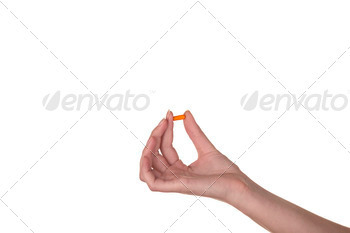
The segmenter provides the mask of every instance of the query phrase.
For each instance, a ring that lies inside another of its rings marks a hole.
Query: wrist
[[[225,202],[241,210],[246,208],[246,205],[250,203],[251,199],[254,197],[254,193],[258,193],[259,186],[250,179],[243,173],[241,172],[237,174],[236,173],[230,174],[229,179],[227,179],[227,183],[228,191],[225,196]]]

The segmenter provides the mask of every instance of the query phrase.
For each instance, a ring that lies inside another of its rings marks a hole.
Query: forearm
[[[343,233],[350,233],[350,229],[330,221],[314,214],[271,193],[259,186],[248,178],[245,179],[247,187],[243,194],[237,199],[228,202],[234,206],[264,228],[271,232],[282,233],[290,233],[294,232],[303,233],[311,233],[315,232],[320,233],[328,233],[332,232]]]

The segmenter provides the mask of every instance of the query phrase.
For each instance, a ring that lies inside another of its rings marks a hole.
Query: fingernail
[[[166,119],[168,119],[170,114],[170,110],[168,110],[166,115]]]
[[[190,112],[191,111],[187,110],[182,114],[186,116],[186,114],[190,114]]]

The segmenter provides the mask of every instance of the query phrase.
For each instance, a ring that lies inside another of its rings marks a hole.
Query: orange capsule
[[[181,120],[185,119],[185,115],[177,115],[179,116],[174,116],[173,119],[173,121]]]

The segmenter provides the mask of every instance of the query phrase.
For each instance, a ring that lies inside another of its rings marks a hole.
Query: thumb
[[[203,132],[196,122],[193,116],[189,110],[184,113],[185,117],[184,121],[184,126],[186,131],[193,143],[199,155],[214,151],[216,150],[216,149]]]

